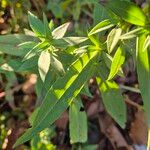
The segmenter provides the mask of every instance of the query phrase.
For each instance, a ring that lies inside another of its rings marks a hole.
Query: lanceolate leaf
[[[106,3],[105,7],[109,9],[118,16],[122,19],[123,19],[128,22],[133,24],[141,26],[145,26],[147,23],[147,19],[145,15],[141,9],[133,3],[125,1],[117,0],[118,1],[114,0],[110,0]]]
[[[44,36],[44,32],[45,34],[44,29],[44,25],[41,20],[36,17],[38,16],[36,16],[30,12],[29,11],[28,16],[30,26],[34,32],[37,36]]]
[[[59,39],[63,38],[70,24],[71,23],[66,23],[62,25],[53,30],[52,35],[54,39]]]
[[[65,76],[57,80],[48,92],[40,108],[36,118],[33,123],[33,127],[27,130],[27,132],[21,137],[20,137],[15,145],[16,146],[29,140],[30,139],[39,132],[43,130],[45,128],[53,123],[70,104],[70,103],[80,92],[87,80],[92,76],[95,69],[95,62],[98,54],[97,50],[93,52],[87,54],[85,54],[74,62],[68,70],[65,75]]]
[[[80,99],[76,99],[71,103],[69,111],[69,120],[70,124],[69,122],[70,136],[70,141],[71,143],[75,143],[80,142],[78,143],[83,143],[87,141],[87,118],[86,114],[82,105],[82,103]]]
[[[87,40],[89,38],[85,37],[65,37],[63,38],[68,44],[69,42],[69,46],[71,46],[79,44]]]
[[[13,35],[1,35],[0,38],[0,52],[4,52],[2,53],[18,56],[23,56],[31,49],[24,48],[24,49],[19,46],[20,43],[32,41],[36,41],[37,39],[31,36],[23,35],[19,35],[15,34]]]
[[[143,48],[144,42],[146,38],[146,35],[144,34],[142,35],[141,36],[137,38],[137,59],[136,57],[137,65],[137,70],[139,85],[144,104],[144,108],[146,113],[148,126],[150,127],[150,108],[149,110],[150,102],[150,57],[148,49],[143,52]]]
[[[101,32],[110,28],[114,26],[115,25],[111,24],[112,23],[108,20],[105,20],[101,22],[94,27],[88,34],[88,36],[90,36],[97,33]]]
[[[126,106],[120,91],[118,86],[113,80],[112,82],[108,81],[104,81],[99,77],[96,78],[99,85],[99,88],[101,92],[104,105],[107,111],[122,128],[126,127],[125,126],[126,120]]]
[[[107,49],[109,53],[111,53],[117,44],[119,40],[122,30],[123,29],[119,28],[117,29],[113,29],[109,34],[107,38]]]
[[[120,48],[119,46],[113,58],[110,70],[110,73],[108,77],[108,80],[112,79],[118,72],[125,60],[125,53],[124,48],[120,46]]]
[[[113,59],[110,55],[104,52],[102,52],[102,56],[106,65],[110,70],[111,68],[111,66]],[[122,69],[121,67],[120,69],[119,69],[117,74],[120,76],[124,76]]]
[[[59,75],[63,76],[65,72],[62,64],[56,57],[51,55],[51,61],[50,59],[51,64],[54,69]]]
[[[147,50],[148,48],[149,46],[150,48],[150,36],[149,34],[145,40],[143,47],[143,51]]]
[[[38,63],[38,68],[40,76],[43,82],[44,82],[46,76],[50,66],[50,53],[47,51],[42,51],[39,58]]]
[[[94,24],[96,24],[106,19],[108,19],[109,15],[108,17],[108,13],[105,7],[98,3],[95,3],[94,7],[93,16]]]

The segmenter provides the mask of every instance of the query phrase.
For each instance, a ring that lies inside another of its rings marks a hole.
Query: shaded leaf
[[[19,44],[26,42],[32,41],[36,41],[37,39],[31,36],[26,35],[22,35],[15,34],[11,35],[1,35],[0,38],[0,52],[2,52],[6,54],[18,56],[23,56],[31,49],[26,48],[24,49],[19,46]]]
[[[85,111],[81,111],[82,107],[83,107],[82,103],[80,99],[75,99],[71,104],[69,110],[69,120],[70,124],[69,122],[70,137],[70,141],[72,144],[75,143],[83,143],[87,141],[87,117]]]
[[[45,34],[44,29],[44,25],[41,20],[36,17],[38,16],[36,16],[30,12],[28,12],[28,17],[29,23],[31,28],[37,36],[44,36],[44,32]]]
[[[101,92],[104,105],[107,111],[114,119],[122,128],[125,128],[126,118],[126,106],[122,96],[119,88],[117,84],[113,81],[112,82],[108,81],[101,81],[103,80],[99,77],[96,78],[96,79],[99,86],[99,88]]]

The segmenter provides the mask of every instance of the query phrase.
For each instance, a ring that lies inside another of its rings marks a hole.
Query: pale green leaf
[[[126,33],[120,36],[120,39],[123,40],[127,40],[132,38],[137,37],[138,33],[140,33],[143,28],[142,27],[138,27],[140,28],[137,28]]]
[[[88,34],[88,36],[90,36],[97,33],[101,32],[110,28],[114,26],[115,25],[111,24],[112,23],[108,20],[105,20],[101,22],[96,25]]]
[[[73,46],[81,43],[87,40],[89,38],[85,37],[65,37],[63,38],[68,44],[69,42],[69,46]]]
[[[50,53],[47,51],[42,51],[39,58],[38,63],[38,68],[40,76],[43,82],[45,81],[45,78],[49,69],[51,60],[50,59]]]
[[[113,81],[101,81],[103,80],[99,77],[96,78],[96,79],[98,83],[100,91],[101,91],[103,102],[105,107],[107,111],[118,124],[123,128],[125,128],[125,124],[127,120],[126,115],[126,105],[123,98],[121,94],[121,92],[118,85]]]
[[[52,31],[52,35],[54,39],[59,39],[63,38],[70,24],[71,23],[66,23],[58,27]]]
[[[50,61],[51,65],[54,69],[59,75],[63,76],[65,72],[62,64],[56,57],[51,55],[51,57]]]
[[[110,80],[116,75],[123,64],[125,60],[125,52],[123,47],[121,46],[119,47],[118,48],[113,58],[111,66],[110,71],[108,78],[108,80]]]
[[[70,140],[71,144],[76,143],[85,143],[87,140],[87,118],[86,114],[84,110],[80,110],[83,109],[84,109],[82,105],[82,103],[80,99],[81,98],[77,99],[76,99],[71,103],[69,111],[69,126],[70,136]]]
[[[108,53],[111,53],[113,51],[119,40],[122,32],[122,29],[120,28],[115,29],[117,28],[114,28],[114,30],[113,28],[107,37],[107,47]]]

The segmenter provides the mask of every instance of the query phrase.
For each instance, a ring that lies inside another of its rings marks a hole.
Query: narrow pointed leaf
[[[70,104],[71,101],[79,94],[87,80],[92,76],[95,70],[96,64],[95,66],[96,56],[99,53],[96,51],[86,54],[85,54],[74,62],[63,77],[58,79],[50,89],[47,94],[40,108],[36,118],[33,123],[33,127],[27,130],[25,134],[18,139],[15,145],[16,146],[25,142],[29,140],[39,132],[43,130],[45,128],[53,123]]]
[[[118,85],[113,81],[112,82],[108,81],[101,81],[103,80],[99,77],[96,78],[96,79],[99,86],[99,88],[101,92],[104,105],[107,111],[118,124],[123,128],[125,127],[126,119],[126,105],[121,94],[121,92]]]
[[[45,33],[44,31],[46,37],[49,38],[51,34],[51,30],[50,30],[48,21],[46,16],[44,12],[43,14],[43,19],[44,25],[44,29]]]
[[[108,20],[105,20],[101,22],[96,25],[88,34],[88,36],[90,36],[97,33],[101,32],[110,28],[114,26],[115,25],[111,24],[112,23]]]
[[[28,17],[29,23],[31,28],[37,36],[44,36],[44,32],[45,34],[44,29],[44,25],[41,20],[36,17],[38,16],[36,16],[30,12],[28,13]]]
[[[149,34],[145,40],[143,47],[143,51],[145,51],[149,48],[147,47],[150,47],[150,36]]]
[[[107,38],[107,47],[108,53],[111,53],[117,44],[120,38],[121,32],[122,34],[122,29],[120,28],[116,29],[113,29],[109,34]]]
[[[118,72],[125,60],[125,56],[124,47],[123,49],[120,45],[120,48],[119,46],[113,58],[110,70],[110,73],[108,77],[108,80],[112,79]]]
[[[102,52],[102,56],[106,65],[110,70],[111,68],[111,66],[113,59],[110,55],[104,52]],[[122,68],[119,69],[117,74],[120,76],[124,76]]]
[[[31,49],[26,48],[24,49],[19,46],[19,44],[26,42],[32,41],[36,41],[37,39],[31,36],[25,35],[21,35],[15,34],[13,35],[1,35],[0,38],[0,52],[11,55],[18,56],[23,56]]]
[[[70,141],[72,144],[75,143],[85,143],[87,140],[87,117],[85,111],[81,109],[84,109],[82,105],[82,103],[80,99],[76,99],[71,103],[69,111],[69,123],[70,121],[69,125],[70,137]]]
[[[62,64],[55,56],[51,56],[50,63],[51,61],[51,65],[54,69],[59,75],[63,76],[65,72]]]
[[[87,40],[89,38],[85,37],[65,37],[63,38],[68,44],[69,42],[69,46],[73,46],[81,43]]]
[[[142,10],[143,9],[141,9],[133,3],[125,1],[117,0],[118,1],[110,0],[107,3],[106,1],[105,7],[109,9],[118,16],[122,19],[132,24],[138,25],[141,26],[145,26],[147,23],[147,18]]]
[[[137,65],[137,70],[139,85],[144,104],[144,109],[146,113],[147,121],[149,128],[150,126],[150,107],[149,109],[150,103],[150,57],[148,49],[143,52],[143,48],[144,42],[146,38],[146,35],[145,34],[141,35],[141,36],[137,38],[137,55],[136,59]]]
[[[53,30],[52,35],[54,39],[59,39],[63,38],[70,24],[71,23],[66,23],[62,25]]]
[[[42,51],[39,58],[38,63],[38,68],[40,76],[43,82],[44,82],[46,76],[50,66],[50,53],[47,51]]]

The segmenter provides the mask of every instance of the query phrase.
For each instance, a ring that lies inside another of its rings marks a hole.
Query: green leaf
[[[143,47],[146,37],[146,35],[144,34],[142,35],[141,36],[137,38],[137,53],[136,51],[137,55],[136,59],[137,65],[137,70],[139,85],[144,104],[144,109],[146,113],[147,121],[149,128],[150,126],[150,108],[149,110],[150,103],[150,99],[149,101],[150,95],[150,57],[148,49],[144,51],[143,52]]]
[[[49,69],[51,60],[50,57],[51,57],[49,52],[47,51],[42,51],[39,58],[38,63],[38,68],[40,76],[43,82],[45,81],[45,78]]]
[[[122,34],[122,29],[120,28],[116,29],[115,27],[114,30],[113,28],[107,37],[107,47],[108,53],[111,53],[117,44],[120,38],[121,32]]]
[[[108,20],[105,20],[101,22],[96,25],[88,34],[88,36],[90,36],[97,33],[101,32],[110,28],[114,26],[115,25],[111,24],[112,23]]]
[[[149,34],[145,40],[143,47],[143,51],[147,50],[149,48],[150,44],[150,36]]]
[[[96,65],[95,62],[97,59],[98,51],[94,51],[94,52],[84,54],[72,64],[66,73],[63,77],[58,79],[49,90],[40,108],[37,116],[33,123],[33,127],[27,130],[25,134],[18,139],[15,145],[15,147],[18,145],[23,143],[29,140],[35,135],[42,130],[53,123],[70,104],[70,103],[80,92],[87,81],[93,74],[95,70]]]
[[[50,61],[51,65],[54,69],[59,75],[63,76],[65,72],[62,64],[56,57],[51,55],[51,57]]]
[[[37,55],[39,54],[37,53],[39,53],[43,50],[44,50],[49,47],[49,43],[46,41],[41,41],[43,42],[35,43],[37,44],[33,46],[35,47],[30,48],[27,54],[24,56],[23,61],[24,61],[33,57]]]
[[[121,40],[127,40],[138,36],[136,35],[142,31],[140,30],[144,30],[142,29],[144,28],[141,27],[137,28],[122,35],[120,37]]]
[[[107,12],[105,7],[98,3],[95,3],[94,8],[93,16],[94,22],[94,24],[97,24],[102,21],[109,18],[108,13],[109,12]]]
[[[2,52],[6,54],[17,56],[23,56],[31,49],[26,48],[24,49],[19,46],[20,43],[32,41],[37,41],[37,39],[31,36],[25,35],[21,35],[15,34],[13,35],[1,35],[0,38],[0,52]]]
[[[69,122],[70,140],[71,144],[76,143],[85,143],[87,140],[87,117],[85,111],[81,109],[84,109],[82,105],[82,103],[80,99],[81,98],[77,99],[76,99],[71,103],[69,111]]]
[[[108,80],[111,80],[118,72],[125,60],[125,53],[124,48],[120,46],[120,48],[119,46],[113,58],[110,71],[108,78]]]
[[[69,46],[73,46],[81,43],[87,40],[89,38],[85,37],[65,37],[63,38],[68,44],[69,42]]]
[[[37,36],[41,37],[42,35],[43,37],[45,32],[44,31],[44,25],[41,20],[36,17],[38,16],[36,16],[30,12],[28,12],[28,17],[29,23],[31,28]]]
[[[99,88],[101,92],[104,105],[107,111],[118,124],[123,128],[125,127],[126,119],[126,106],[122,96],[119,88],[117,84],[113,81],[104,81],[99,77],[96,78],[96,79],[99,86]]]
[[[70,24],[71,23],[66,23],[62,25],[53,30],[52,35],[54,39],[59,39],[63,38]]]
[[[110,55],[104,52],[102,52],[102,56],[106,65],[110,70],[111,66],[113,59]],[[121,67],[120,69],[119,69],[117,74],[120,76],[124,76],[122,69]]]
[[[46,16],[44,12],[43,14],[43,19],[44,25],[44,29],[45,33],[44,31],[46,37],[49,38],[51,35],[51,30],[50,30],[48,21]]]
[[[145,26],[147,23],[147,18],[142,10],[143,9],[141,9],[133,3],[125,1],[117,0],[118,1],[110,0],[107,3],[106,1],[105,7],[109,9],[118,16],[122,19],[132,24],[138,25],[141,26]]]
[[[49,1],[48,0],[47,9],[52,11],[52,12],[56,18],[62,18],[63,16],[63,12],[61,6],[60,8],[60,4],[56,1],[57,2],[53,1],[55,2]]]
[[[25,61],[21,62],[20,66],[18,67],[17,72],[33,72],[37,71],[38,68],[37,67],[39,57],[37,56],[35,56]]]

